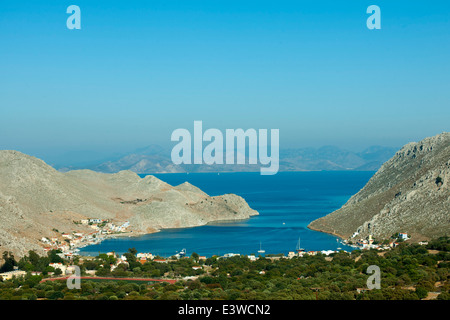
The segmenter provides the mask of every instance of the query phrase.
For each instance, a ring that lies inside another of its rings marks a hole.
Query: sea
[[[244,220],[217,222],[198,227],[174,229],[166,229],[156,233],[132,237],[109,238],[98,244],[88,246],[80,249],[82,255],[95,255],[112,251],[120,254],[125,252],[130,248],[136,248],[137,252],[150,253],[164,257],[169,257],[178,253],[184,249],[189,256],[194,252],[202,256],[224,255],[230,253],[248,255],[286,254],[297,249],[298,245],[306,251],[339,250],[351,251],[355,248],[343,244],[338,238],[332,235],[307,229],[309,223],[338,209],[354,194],[358,192],[368,181],[374,173],[373,171],[318,171],[316,172],[280,172],[275,175],[265,176],[258,173],[186,173],[152,174],[158,178],[172,185],[178,185],[186,181],[198,187],[211,196],[233,193],[243,197],[252,208],[258,211],[259,215]],[[264,253],[257,252],[264,249]]]

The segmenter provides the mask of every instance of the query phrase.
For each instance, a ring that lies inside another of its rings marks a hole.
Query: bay
[[[350,251],[354,249],[339,242],[337,237],[308,229],[307,225],[312,221],[340,208],[349,198],[363,187],[374,173],[373,171],[321,171],[319,172],[281,172],[272,176],[263,176],[258,173],[191,173],[153,174],[158,178],[172,185],[177,185],[187,181],[203,190],[211,196],[233,193],[240,195],[249,203],[250,207],[258,211],[260,215],[244,220],[229,222],[216,222],[194,228],[166,229],[161,232],[135,237],[110,238],[98,244],[79,249],[82,255],[95,255],[112,251],[122,253],[133,247],[139,252],[149,252],[155,255],[169,257],[186,248],[187,256],[194,252],[204,256],[223,255],[227,253],[250,254],[257,254],[260,247],[268,254],[286,254],[290,251],[295,251],[299,238],[302,247],[307,251],[336,250],[340,249]]]

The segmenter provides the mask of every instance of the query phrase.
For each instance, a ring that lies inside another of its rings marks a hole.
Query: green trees
[[[83,280],[81,290],[69,290],[63,281],[39,283],[48,271],[54,271],[47,263],[59,256],[54,252],[45,257],[40,257],[31,251],[17,263],[20,269],[29,271],[42,270],[44,275],[32,276],[30,272],[23,278],[0,282],[0,299],[58,299],[77,300],[172,299],[283,299],[381,300],[417,300],[426,298],[429,292],[440,292],[438,299],[450,299],[449,268],[450,253],[446,251],[450,241],[447,236],[430,242],[427,247],[405,243],[395,249],[382,254],[375,250],[366,250],[349,253],[340,252],[327,257],[322,255],[298,257],[291,259],[270,259],[262,257],[253,262],[244,256],[235,256],[228,258],[212,257],[204,260],[203,269],[195,271],[191,268],[197,265],[196,256],[160,263],[150,260],[143,264],[136,260],[136,250],[130,249],[126,254],[129,258],[128,264],[121,264],[111,273],[110,264],[116,262],[114,257],[102,254],[90,260],[85,260],[81,266],[82,270],[96,270],[98,276],[153,278],[175,278],[180,280],[175,284],[138,282],[134,283],[122,280],[93,282]],[[367,267],[372,264],[379,266],[381,271],[381,289],[368,290],[366,284],[368,278]],[[3,254],[10,266],[16,263],[12,255],[7,252]],[[187,276],[199,275],[197,280],[181,280]],[[444,250],[428,252],[429,248],[439,248]]]
[[[428,295],[428,291],[423,287],[417,287],[415,290],[415,292],[419,299],[423,299],[427,297]]]
[[[136,257],[137,251],[135,248],[131,248],[127,250],[129,251],[123,254],[126,258],[127,263],[128,261],[129,267],[131,269],[141,266],[140,262],[138,262]]]
[[[197,262],[199,258],[199,255],[197,253],[193,252],[191,255],[191,258],[195,260],[193,261],[196,261]]]
[[[4,251],[2,257],[4,264],[0,267],[0,271],[1,273],[6,272],[13,271],[15,266],[17,266],[17,263],[12,253],[10,252]]]
[[[28,254],[21,258],[18,263],[18,266],[20,270],[29,271],[36,271],[43,272],[48,265],[50,262],[51,264],[51,260],[48,255],[47,257],[43,256],[39,256],[36,252],[32,251],[29,251]],[[59,261],[62,261],[59,256],[56,256]]]
[[[437,300],[450,300],[450,293],[446,292],[443,292],[439,294],[437,298]]]
[[[449,252],[450,250],[450,237],[446,236],[442,237],[441,237],[434,241],[432,241],[425,247],[428,249],[446,251],[444,252]]]
[[[61,269],[57,268],[56,268],[54,272],[54,275],[58,276],[62,274],[62,273]]]
[[[65,261],[57,254],[61,253],[61,250],[52,250],[48,252],[48,256],[50,260],[50,263],[62,263]]]

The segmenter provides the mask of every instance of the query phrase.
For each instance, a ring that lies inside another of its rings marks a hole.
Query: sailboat
[[[297,253],[303,252],[304,250],[305,249],[301,248],[300,243],[300,237],[299,237],[296,249]]]
[[[265,253],[265,249],[264,251],[261,247],[261,241],[260,244],[260,250],[258,250],[258,253]]]

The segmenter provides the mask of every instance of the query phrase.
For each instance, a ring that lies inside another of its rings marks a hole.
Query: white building
[[[62,274],[66,274],[67,267],[61,263],[50,263],[49,266],[53,267],[56,271],[56,269],[60,269],[62,272]]]
[[[399,233],[399,238],[403,240],[407,240],[408,238],[408,237],[407,233]]]
[[[66,273],[66,275],[70,274],[74,274],[76,270],[77,266],[71,265],[73,266],[68,266],[66,269],[65,275]]]
[[[149,260],[153,259],[153,255],[150,253],[137,253],[136,257],[139,259],[142,258],[151,259]]]
[[[86,270],[86,272],[85,270],[86,274],[93,276],[95,276],[96,270]]]
[[[44,237],[42,237],[41,240],[41,242],[49,244],[50,242],[50,240],[48,238]]]
[[[250,255],[246,256],[248,257],[250,261],[256,261],[257,259],[255,255]]]
[[[0,277],[4,280],[10,280],[14,277],[22,277],[26,275],[26,273],[25,271],[17,270],[13,270],[15,271],[3,272],[5,273],[0,273]]]
[[[288,253],[288,258],[292,258],[296,256],[296,253],[292,251],[291,251],[289,252]]]
[[[115,227],[111,230],[119,232],[124,232],[126,228],[128,228],[130,224],[127,220],[126,222],[119,226],[113,226]]]

